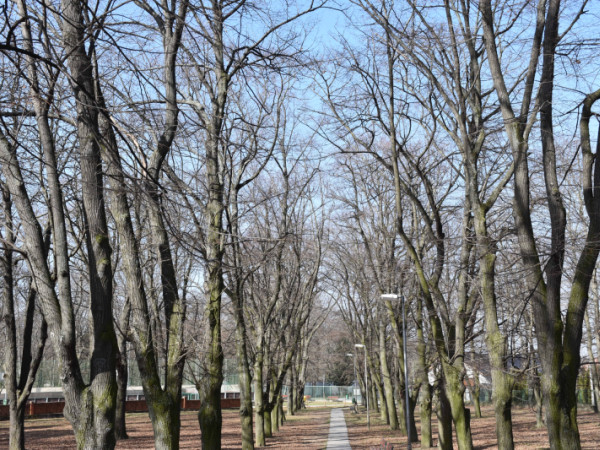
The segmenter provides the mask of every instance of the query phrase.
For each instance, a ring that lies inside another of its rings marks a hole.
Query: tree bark
[[[119,350],[117,357],[117,401],[115,423],[115,436],[116,440],[121,440],[128,439],[126,428],[126,406],[127,396],[128,374],[128,363],[127,340],[127,336],[129,332],[130,302],[127,300],[119,320],[118,346]]]
[[[438,422],[438,448],[441,450],[453,450],[452,437],[452,411],[446,394],[446,390],[444,386],[445,382],[442,377],[436,389],[437,399],[438,399],[436,411]]]
[[[257,447],[265,446],[265,425],[264,414],[265,410],[264,406],[263,389],[263,357],[262,353],[257,353],[255,357],[254,370],[254,404],[256,437],[255,442]]]
[[[395,404],[393,388],[389,367],[388,368],[385,332],[382,321],[380,321],[379,328],[379,345],[380,353],[379,357],[381,366],[381,372],[383,379],[383,394],[382,403],[385,402],[385,408],[381,407],[383,412],[384,408],[387,412],[387,421],[391,430],[399,430],[398,416]]]
[[[421,448],[428,448],[432,447],[432,429],[431,425],[432,409],[432,389],[431,384],[427,383],[422,385],[421,391],[420,412],[421,420],[420,424],[421,432]]]

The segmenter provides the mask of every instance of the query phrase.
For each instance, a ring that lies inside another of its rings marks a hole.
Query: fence
[[[512,401],[514,406],[524,406],[528,405],[532,406],[535,405],[536,400],[532,389],[512,390]],[[581,405],[591,405],[591,390],[588,388],[577,389],[577,402]],[[479,397],[481,404],[490,404],[492,401],[492,390],[481,388]],[[472,404],[472,400],[468,402]]]
[[[26,417],[33,417],[62,415],[65,403],[62,401],[59,402],[43,403],[28,403],[26,407]],[[126,403],[126,412],[144,412],[148,411],[146,400],[128,400]],[[198,410],[200,407],[200,400],[187,400],[184,396],[181,401],[181,410]],[[224,409],[240,408],[240,399],[228,398],[226,399],[221,399],[221,408]],[[9,418],[9,405],[0,405],[0,420]]]
[[[304,395],[308,396],[312,399],[318,398],[323,399],[334,397],[342,399],[351,399],[353,395],[353,386],[344,386],[310,385],[305,385],[304,391]],[[283,394],[286,395],[287,391],[283,392]]]

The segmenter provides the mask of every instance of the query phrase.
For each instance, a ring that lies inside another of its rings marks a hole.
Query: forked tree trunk
[[[560,189],[553,129],[553,96],[556,50],[560,39],[559,32],[560,0],[551,0],[539,3],[530,63],[525,92],[531,94],[540,54],[543,59],[537,99],[539,106],[543,167],[547,204],[551,227],[551,248],[542,266],[534,233],[530,207],[531,199],[528,159],[528,128],[521,118],[529,114],[530,97],[525,96],[518,120],[512,107],[497,49],[493,8],[490,0],[480,0],[479,7],[482,16],[485,42],[490,70],[503,115],[505,128],[511,148],[515,165],[513,210],[523,265],[526,270],[526,281],[531,294],[538,348],[542,370],[541,375],[549,442],[552,450],[579,449],[580,443],[577,422],[576,383],[580,361],[581,330],[589,293],[589,287],[600,249],[600,188],[594,180],[598,179],[597,151],[592,153],[589,131],[592,104],[600,97],[600,90],[589,95],[584,99],[580,123],[582,164],[582,186],[584,201],[589,220],[586,239],[575,268],[565,320],[562,319],[561,301],[565,246],[566,213]]]
[[[455,427],[457,443],[460,450],[472,450],[472,439],[469,418],[465,410],[464,397],[464,386],[461,377],[456,369],[446,369],[445,374],[449,377],[445,381],[445,391],[451,411],[452,419]]]
[[[61,32],[70,71],[70,79],[76,103],[81,179],[81,189],[84,207],[84,222],[86,235],[93,342],[90,364],[90,384],[84,387],[81,373],[64,383],[65,407],[65,417],[73,424],[78,448],[113,448],[115,444],[114,427],[116,400],[116,338],[112,318],[113,283],[109,237],[104,198],[104,185],[100,150],[99,113],[94,96],[95,88],[93,69],[86,45],[88,39],[82,3],[77,0],[61,0],[62,15]],[[65,356],[62,369],[64,374],[71,372],[71,360],[77,360],[75,355]],[[74,347],[64,349],[65,353],[73,351]]]
[[[115,337],[112,320],[112,269],[110,259],[110,248],[103,195],[103,179],[98,146],[97,110],[94,105],[92,68],[85,50],[86,33],[80,1],[64,0],[61,4],[61,31],[76,107],[81,189],[89,281],[92,342],[90,365],[90,384],[85,386],[76,352],[75,326],[70,279],[69,254],[64,212],[64,205],[52,132],[48,124],[48,104],[41,98],[35,65],[29,60],[30,83],[34,92],[34,107],[44,155],[45,172],[48,184],[54,245],[55,278],[52,277],[45,253],[41,229],[24,183],[16,152],[2,135],[0,139],[0,155],[6,180],[22,220],[29,263],[60,367],[65,403],[64,415],[72,423],[78,448],[112,448],[115,442],[113,429],[116,388],[115,381]],[[31,48],[25,2],[18,2],[25,47]],[[58,292],[53,289],[56,283]]]

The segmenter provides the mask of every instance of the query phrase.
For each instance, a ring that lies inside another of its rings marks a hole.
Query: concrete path
[[[341,408],[336,408],[331,410],[330,426],[327,445],[326,449],[329,450],[335,449],[336,450],[341,450],[352,449],[349,442],[347,429],[343,411]]]

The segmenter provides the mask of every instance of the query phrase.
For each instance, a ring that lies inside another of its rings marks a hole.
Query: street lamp
[[[412,450],[410,425],[409,414],[409,403],[408,380],[408,367],[407,350],[406,327],[405,300],[404,296],[400,296],[396,294],[382,294],[381,299],[389,301],[395,301],[400,299],[402,303],[402,315],[403,319],[402,323],[403,339],[404,374],[405,382],[405,415],[407,432],[408,444],[407,449]]]
[[[361,344],[355,344],[355,348],[364,348],[364,359],[365,381],[365,394],[366,398],[367,416],[367,420],[368,428],[370,431],[370,427],[369,404],[369,400],[368,383],[367,360],[367,354],[365,345]]]

